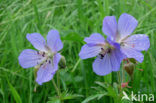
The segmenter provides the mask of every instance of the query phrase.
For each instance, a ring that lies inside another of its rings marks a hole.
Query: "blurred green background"
[[[60,99],[58,97],[53,85],[51,81],[42,85],[43,86],[38,86],[35,81],[34,72],[34,68],[24,69],[19,65],[18,61],[18,57],[21,51],[29,48],[34,49],[32,45],[28,41],[26,38],[26,33],[32,33],[36,32],[41,33],[45,38],[49,30],[56,29],[60,32],[61,38],[64,44],[64,47],[61,52],[65,57],[67,62],[67,68],[65,69],[59,70],[62,96],[61,98],[64,103],[110,103],[117,103],[121,102],[126,103],[132,103],[129,101],[121,101],[122,94],[118,90],[118,86],[119,82],[117,77],[117,73],[112,73],[106,76],[99,76],[94,73],[92,69],[92,63],[94,58],[89,59],[85,60],[80,60],[78,54],[81,48],[84,43],[83,41],[84,37],[88,36],[92,33],[101,33],[103,36],[102,29],[102,22],[104,17],[112,15],[116,16],[117,20],[122,13],[128,13],[136,18],[140,22],[134,33],[145,34],[149,36],[151,45],[149,50],[147,52],[143,52],[145,57],[143,63],[137,64],[136,68],[143,69],[143,71],[139,71],[138,69],[135,69],[134,74],[134,81],[129,85],[133,88],[124,89],[130,95],[132,90],[137,94],[139,90],[141,93],[152,94],[156,94],[156,25],[156,0],[0,0],[0,103],[60,103]],[[125,73],[126,78],[124,82],[128,82],[128,75]],[[56,74],[54,78],[57,82]]]

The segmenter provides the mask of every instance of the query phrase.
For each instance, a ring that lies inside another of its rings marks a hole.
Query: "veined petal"
[[[150,42],[148,36],[144,34],[136,34],[138,35],[133,35],[127,38],[124,42],[126,45],[139,51],[146,50],[147,51],[150,46]]]
[[[58,52],[57,54],[55,54],[53,58],[53,62],[49,59],[48,61],[41,66],[37,73],[37,75],[36,82],[40,85],[42,85],[42,83],[47,82],[51,80],[58,69],[58,64],[60,60],[61,56]]]
[[[103,76],[108,74],[112,72],[112,65],[110,59],[110,55],[106,54],[102,60],[100,57],[98,57],[96,58],[93,64],[93,71],[98,75]]]
[[[124,54],[119,50],[121,49],[114,49],[113,51],[112,49],[111,58],[110,58],[112,65],[112,71],[119,71],[120,67],[120,65],[123,59],[124,59]]]
[[[62,49],[63,47],[62,41],[61,41],[59,33],[57,30],[51,30],[48,32],[47,39],[47,44],[49,48],[50,46],[50,49],[54,52],[56,52]]]
[[[104,33],[112,40],[114,40],[116,36],[117,32],[117,22],[115,16],[106,16],[103,21],[103,25],[102,29],[103,33]]]
[[[93,46],[85,44],[84,47],[83,45],[79,54],[79,55],[81,59],[85,59],[97,56],[101,51],[101,47],[99,46]]]
[[[107,38],[107,42],[115,48],[118,49],[120,49],[120,44],[114,41],[109,38]]]
[[[61,57],[60,53],[56,53],[54,56],[53,61],[55,70],[56,69],[58,68],[58,64],[61,58]]]
[[[117,40],[119,41],[124,38],[131,34],[137,26],[138,22],[134,17],[128,14],[125,13],[121,15],[118,22],[118,33]]]
[[[30,43],[37,49],[41,51],[46,51],[45,44],[46,46],[46,42],[42,35],[38,33],[33,33],[31,34],[27,34],[26,38],[30,41],[28,42],[32,42]]]
[[[137,61],[141,63],[142,62],[144,58],[143,54],[139,51],[138,51],[133,48],[126,46],[121,46],[121,51],[129,58],[133,58],[137,60]]]
[[[105,41],[104,37],[100,34],[98,33],[93,33],[93,34],[89,36],[91,37],[87,37],[83,40],[88,44],[98,44],[106,42]]]
[[[29,49],[25,49],[27,50],[23,50],[19,56],[18,58],[19,62],[20,65],[24,68],[34,67],[35,66],[41,63],[44,58],[40,55],[39,55],[37,51]]]
[[[42,85],[42,83],[50,81],[53,77],[56,71],[56,70],[53,65],[51,60],[49,60],[41,66],[38,71],[37,74],[36,82],[40,85]]]
[[[112,72],[113,71],[119,71],[120,67],[120,65],[123,59],[123,55],[119,49],[115,49],[111,51],[111,53],[104,54],[106,55],[102,58],[98,56],[94,62],[93,65],[93,71],[98,75],[99,75],[103,76],[108,74]]]

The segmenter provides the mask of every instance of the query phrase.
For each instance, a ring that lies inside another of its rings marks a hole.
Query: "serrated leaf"
[[[77,94],[73,94],[70,92],[66,91],[62,93],[61,98],[62,100],[66,100],[78,98],[83,97],[82,95]]]
[[[88,97],[83,101],[81,102],[83,103],[87,103],[92,100],[97,99],[95,98],[99,99],[105,95],[106,94],[95,94],[97,95],[93,95]]]
[[[107,88],[107,85],[106,84],[102,82],[96,81],[95,83],[104,88]]]
[[[61,103],[61,101],[57,98],[53,97],[55,98],[50,98],[50,100],[46,103]]]
[[[84,97],[82,95],[72,94],[70,95],[68,95],[64,97],[63,96],[63,100],[76,99],[74,98]]]
[[[112,87],[109,87],[107,88],[108,94],[109,95],[115,98],[117,97],[117,93],[116,92]]]

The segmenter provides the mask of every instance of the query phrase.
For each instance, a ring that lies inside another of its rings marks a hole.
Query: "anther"
[[[51,63],[50,59],[49,62],[50,63]]]
[[[99,54],[101,59],[105,58],[104,57],[104,54]]]
[[[107,53],[111,53],[111,50],[110,47],[107,51]]]
[[[104,49],[105,48],[101,48],[102,52]]]
[[[42,57],[46,56],[45,55],[45,52],[43,52]]]

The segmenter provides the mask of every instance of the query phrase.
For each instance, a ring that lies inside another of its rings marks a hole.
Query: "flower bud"
[[[134,69],[134,67],[135,67],[133,63],[129,62],[130,63],[124,64],[124,68],[129,75],[131,77],[132,77]]]
[[[61,56],[61,59],[59,63],[60,68],[62,69],[66,68],[66,61],[64,56]]]
[[[137,61],[133,58],[129,58],[128,60],[134,64],[137,64]]]

